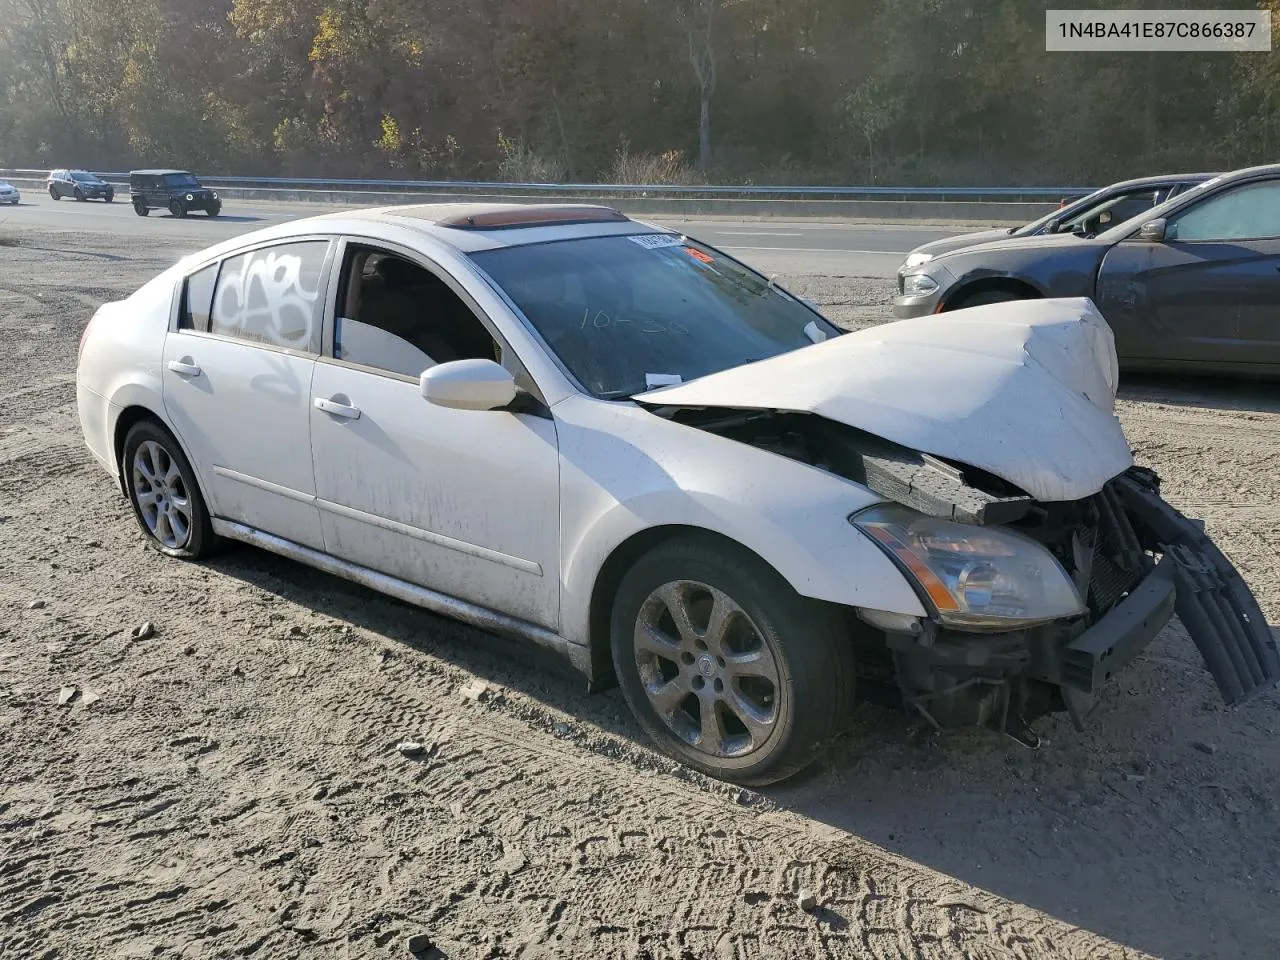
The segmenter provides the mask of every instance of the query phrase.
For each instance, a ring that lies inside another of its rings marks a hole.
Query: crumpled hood
[[[811,413],[866,431],[901,445],[983,469],[1011,483],[1041,501],[1073,501],[1097,493],[1105,483],[1132,465],[1131,451],[1113,410],[1118,369],[1112,332],[1090,300],[1077,298],[1000,303],[881,325],[679,385],[646,392],[634,398],[646,405],[774,410]]]

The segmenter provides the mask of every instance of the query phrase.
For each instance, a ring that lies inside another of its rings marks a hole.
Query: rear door
[[[1155,243],[1131,237],[1115,245],[1105,258],[1099,273],[1097,303],[1114,328],[1121,359],[1164,362],[1220,368],[1280,364],[1280,179],[1234,184],[1169,216],[1165,242]]]
[[[187,277],[174,327],[166,337],[162,370],[165,408],[182,442],[197,464],[212,514],[318,549],[323,548],[310,449],[311,382],[320,345],[323,308],[333,242],[328,238],[316,237],[264,246],[205,267]]]

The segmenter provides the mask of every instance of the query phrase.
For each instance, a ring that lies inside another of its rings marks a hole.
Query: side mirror
[[[1152,242],[1162,242],[1166,239],[1167,225],[1167,220],[1163,218],[1157,218],[1142,225],[1137,235],[1140,240]]]
[[[439,364],[424,371],[420,378],[420,389],[423,397],[429,402],[445,408],[483,411],[506,407],[515,399],[517,390],[513,375],[494,360],[480,359],[466,359]]]

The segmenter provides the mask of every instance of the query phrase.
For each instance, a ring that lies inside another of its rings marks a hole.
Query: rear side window
[[[218,264],[214,264],[189,276],[186,281],[178,324],[180,329],[191,329],[204,332],[209,330],[211,309],[218,270]]]
[[[308,241],[268,247],[228,259],[223,263],[217,280],[212,309],[210,329],[212,333],[282,348],[318,353],[320,340],[321,304],[319,294],[329,243],[325,241]]]

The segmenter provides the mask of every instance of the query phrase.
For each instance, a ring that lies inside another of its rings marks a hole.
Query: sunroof
[[[438,220],[437,225],[458,229],[489,230],[544,225],[609,222],[627,222],[629,218],[613,208],[591,205],[576,206],[572,205],[539,206],[529,205],[471,213],[461,213]]]

